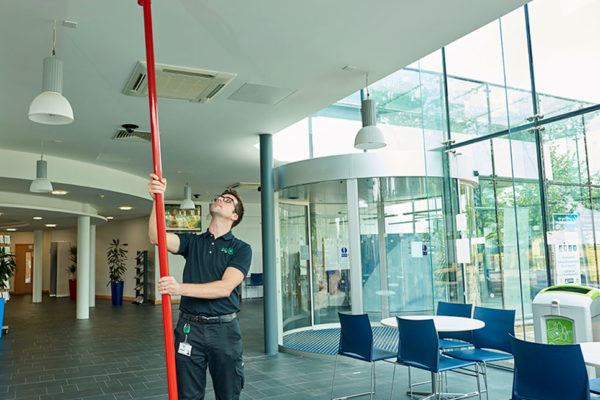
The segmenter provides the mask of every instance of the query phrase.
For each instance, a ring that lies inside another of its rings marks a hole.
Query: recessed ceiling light
[[[18,229],[14,228],[8,228],[5,230],[12,232],[16,231]]]
[[[36,220],[41,220],[44,218],[40,216],[34,216],[33,219]]]
[[[117,207],[121,210],[128,211],[128,210],[132,210],[134,208],[131,206],[119,206],[121,207]]]
[[[46,227],[52,228],[58,226],[55,224],[45,224]]]
[[[51,193],[54,195],[64,195],[68,194],[68,191],[62,190],[53,190]]]
[[[115,217],[109,216],[105,218],[108,220],[111,220]]]

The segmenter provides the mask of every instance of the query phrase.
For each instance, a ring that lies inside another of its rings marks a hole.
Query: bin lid
[[[541,290],[538,294],[551,293],[555,293],[570,294],[584,296],[592,300],[596,299],[600,294],[600,290],[596,288],[574,285],[556,285]]]

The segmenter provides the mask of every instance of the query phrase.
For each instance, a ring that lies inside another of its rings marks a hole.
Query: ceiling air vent
[[[139,131],[135,130],[139,126],[132,124],[123,124],[121,129],[118,130],[112,138],[113,140],[118,141],[134,142],[149,143],[151,142],[151,132]]]
[[[237,74],[161,64],[155,64],[156,73],[157,91],[157,97],[180,100],[186,100],[192,102],[206,103],[213,99],[219,92],[237,76]],[[144,97],[148,95],[148,84],[146,62],[142,61],[138,61],[123,91],[124,94],[133,96]]]

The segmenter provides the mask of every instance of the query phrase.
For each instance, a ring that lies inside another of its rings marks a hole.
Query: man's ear
[[[232,215],[233,222],[234,221],[235,221],[239,219],[239,218],[238,214],[234,212]]]

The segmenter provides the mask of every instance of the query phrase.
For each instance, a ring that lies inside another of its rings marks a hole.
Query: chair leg
[[[482,399],[481,394],[481,390],[479,376],[479,372],[478,363],[475,363],[475,371],[477,383],[477,384],[478,399],[480,400]],[[486,394],[487,396],[487,393]]]
[[[485,385],[486,399],[489,400],[489,395],[487,377],[487,365],[485,361],[484,360],[482,369],[483,371],[484,383]]]
[[[413,393],[412,388],[411,371],[410,367],[408,367],[408,371],[409,389],[409,394],[412,400]]]
[[[390,400],[392,400],[393,396],[394,385],[395,377],[395,373],[397,364],[395,362],[394,364],[393,373],[391,387]]]
[[[332,381],[331,396],[331,400],[335,399],[334,398],[333,396],[334,392],[334,384],[336,369],[338,355],[336,353],[334,364],[333,376]]]
[[[373,362],[371,362],[371,384],[370,399],[372,400],[375,392],[375,369],[375,363]]]

